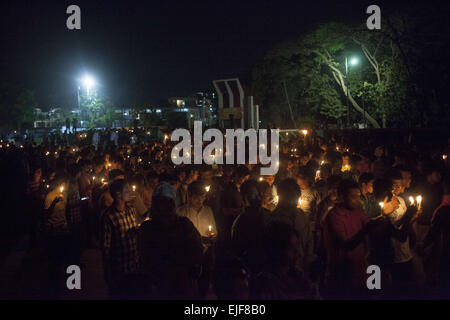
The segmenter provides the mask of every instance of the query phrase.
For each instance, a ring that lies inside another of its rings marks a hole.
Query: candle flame
[[[382,208],[384,208],[384,203],[383,202],[379,202],[379,206]]]
[[[210,190],[210,186],[209,185],[205,187],[206,192],[209,192]]]
[[[416,198],[417,203],[420,204],[422,201],[422,196],[420,195],[419,194]]]
[[[410,204],[412,207],[414,204],[414,199],[411,195],[409,198]]]

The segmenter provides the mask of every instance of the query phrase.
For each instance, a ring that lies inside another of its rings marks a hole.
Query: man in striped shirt
[[[139,256],[137,248],[137,225],[135,217],[135,209],[127,205],[131,198],[131,191],[129,186],[124,179],[120,179],[113,182],[110,187],[110,192],[114,200],[113,205],[106,210],[102,220],[102,245],[105,279],[109,287],[110,292],[113,297],[119,294],[125,297],[133,285],[132,280],[138,271],[139,265]]]

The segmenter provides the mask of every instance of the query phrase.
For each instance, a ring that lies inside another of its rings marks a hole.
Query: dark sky
[[[365,10],[370,1],[326,1],[322,0],[304,1],[197,1],[91,1],[4,0],[0,6],[2,48],[0,54],[1,77],[13,78],[16,82],[35,91],[40,105],[44,109],[54,104],[64,107],[75,107],[77,80],[86,72],[93,75],[100,84],[102,92],[108,94],[116,105],[128,105],[137,100],[157,105],[160,100],[173,96],[183,96],[199,90],[212,88],[211,81],[225,77],[245,76],[274,44],[297,36],[317,23],[333,20],[366,22]],[[66,28],[66,7],[75,3],[81,7],[81,30],[71,31]]]

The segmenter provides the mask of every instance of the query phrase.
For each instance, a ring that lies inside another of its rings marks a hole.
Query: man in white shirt
[[[212,234],[217,236],[217,232],[216,225],[213,213],[210,207],[204,204],[206,197],[207,192],[204,185],[200,181],[196,181],[191,183],[188,187],[188,203],[182,206],[177,209],[177,214],[189,218],[196,228],[202,237],[208,238]]]
[[[213,245],[217,236],[217,232],[216,225],[213,213],[210,207],[204,204],[206,197],[207,190],[205,184],[199,181],[195,181],[188,185],[188,202],[177,209],[177,214],[186,217],[191,221],[202,237],[203,249],[203,254],[202,275],[199,281],[199,292],[201,298],[205,298],[207,293],[210,288],[212,273],[212,267],[214,263],[214,247]]]

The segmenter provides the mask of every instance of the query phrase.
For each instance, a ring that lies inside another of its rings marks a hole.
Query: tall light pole
[[[96,84],[96,80],[95,82],[94,78],[89,75],[84,75],[80,82],[86,89],[86,96],[89,97],[90,93],[90,89],[94,87]],[[80,110],[80,117],[82,114],[82,110],[80,100],[80,93],[81,87],[82,86],[78,85],[77,95],[78,99],[78,106]]]
[[[350,126],[350,115],[349,96],[349,92],[350,82],[348,78],[348,58],[346,55],[345,60],[346,75],[347,83],[346,97],[347,107],[347,128],[351,127]],[[354,66],[354,65],[358,64],[358,59],[355,57],[354,57],[350,59],[350,65]]]

